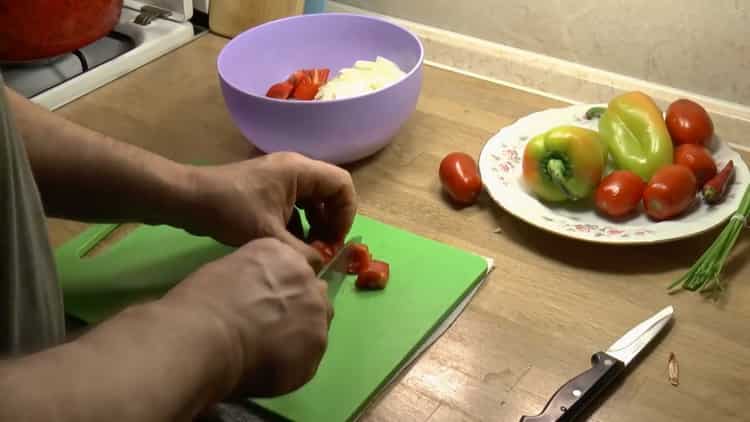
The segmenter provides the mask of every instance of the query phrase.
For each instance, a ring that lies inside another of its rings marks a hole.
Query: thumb
[[[287,230],[283,229],[277,231],[277,238],[288,245],[304,256],[313,269],[317,273],[323,266],[323,257],[317,250],[300,239]]]

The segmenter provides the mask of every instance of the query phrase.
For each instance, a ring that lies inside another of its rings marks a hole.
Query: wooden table
[[[676,307],[675,322],[671,329],[589,418],[593,421],[748,421],[750,417],[742,407],[750,396],[750,266],[748,262],[749,235],[739,240],[727,269],[728,291],[721,303],[708,303],[695,294],[666,295],[665,287],[688,268],[719,232],[657,246],[608,247],[567,240],[534,228],[506,213],[485,196],[478,205],[457,211],[442,199],[437,173],[439,160],[448,152],[460,149],[476,156],[485,142],[500,128],[529,113],[564,104],[554,100],[426,66],[419,108],[386,150],[351,168],[360,200],[360,212],[390,224],[494,258],[498,268],[454,326],[403,377],[365,416],[365,421],[517,421],[522,414],[536,414],[559,385],[588,367],[591,353],[605,349],[633,325],[670,303]],[[59,114],[120,139],[183,162],[200,159],[220,163],[247,158],[249,147],[228,116],[217,82],[215,59],[226,40],[209,34],[147,66],[59,110]],[[51,219],[49,227],[53,244],[58,245],[85,228],[83,224]],[[667,378],[667,358],[673,351],[681,364],[680,386],[671,386]]]

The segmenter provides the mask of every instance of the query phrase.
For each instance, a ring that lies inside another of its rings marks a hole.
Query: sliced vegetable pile
[[[269,89],[266,96],[279,99],[313,100],[317,94],[319,89],[327,82],[330,70],[326,68],[320,69],[302,69],[294,72],[284,81],[274,84]]]
[[[374,260],[367,245],[362,243],[356,243],[351,245],[348,252],[350,255],[347,273],[357,275],[355,285],[358,289],[365,290],[381,290],[385,288],[388,282],[390,275],[390,265],[382,260]],[[323,257],[324,264],[328,263],[344,245],[340,244],[330,244],[319,240],[315,240],[310,243]]]
[[[655,221],[679,218],[696,202],[696,194],[701,193],[706,204],[715,205],[725,197],[733,164],[729,163],[720,171],[708,148],[713,135],[713,124],[706,110],[696,102],[681,98],[669,105],[665,117],[652,98],[642,92],[632,91],[613,98],[606,107],[593,107],[586,112],[584,117],[589,120],[598,119],[598,131],[571,126],[559,126],[533,137],[524,148],[522,180],[529,191],[542,200],[552,202],[575,201],[591,198],[598,214],[614,220],[625,218],[642,211]],[[608,174],[605,170],[611,159],[613,168]]]
[[[339,73],[334,79],[328,80],[330,69],[326,68],[316,69],[303,69],[295,71],[285,80],[272,85],[267,92],[265,96],[278,99],[311,100],[331,100],[352,97],[381,89],[396,82],[405,76],[404,72],[393,62],[378,55],[375,61],[357,60],[353,67],[341,69]]]

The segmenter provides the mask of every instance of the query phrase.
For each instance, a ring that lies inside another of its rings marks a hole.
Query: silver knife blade
[[[627,366],[638,354],[642,350],[653,340],[669,321],[672,317],[674,310],[672,306],[667,306],[656,314],[639,324],[630,330],[622,337],[610,346],[606,353],[615,358],[621,361]]]
[[[317,276],[328,283],[328,292],[329,300],[333,301],[344,279],[347,275],[347,269],[350,258],[349,249],[353,243],[361,243],[362,237],[358,235],[351,238],[346,242],[344,246],[340,248],[336,255],[318,272]]]

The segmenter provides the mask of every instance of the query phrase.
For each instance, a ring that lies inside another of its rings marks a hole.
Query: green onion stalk
[[[724,289],[720,276],[726,260],[742,230],[747,224],[747,220],[750,213],[750,184],[746,189],[740,204],[736,212],[714,242],[688,271],[688,272],[669,286],[670,294],[680,290],[697,291],[702,294],[712,293],[717,297]]]

